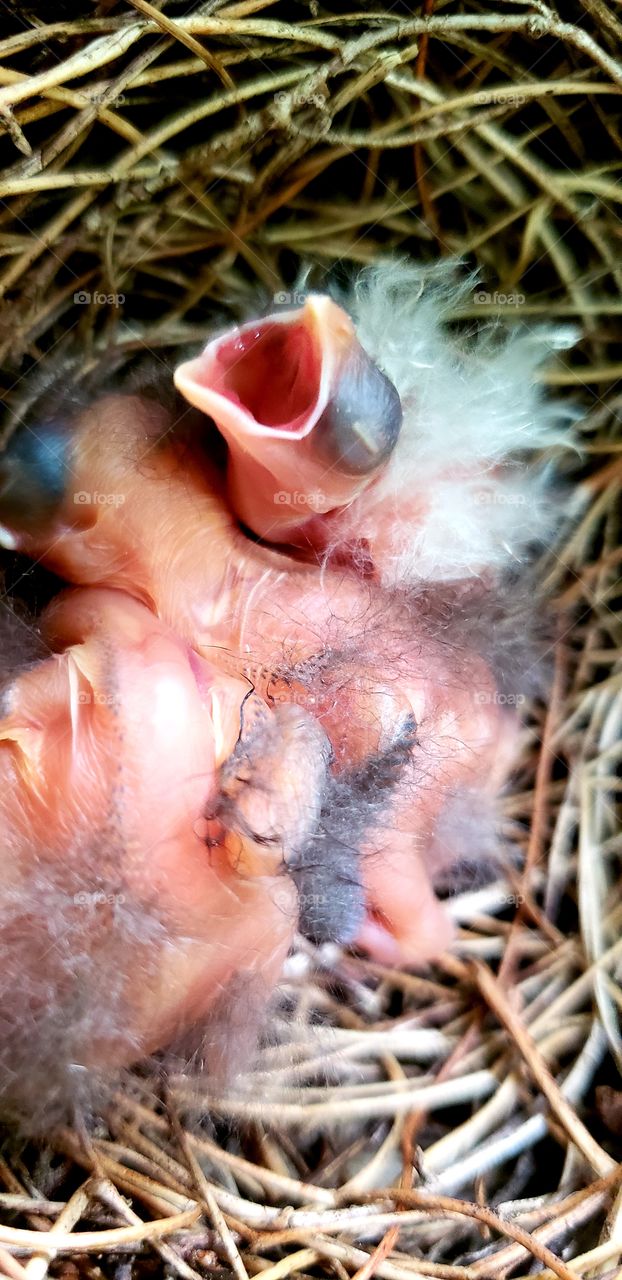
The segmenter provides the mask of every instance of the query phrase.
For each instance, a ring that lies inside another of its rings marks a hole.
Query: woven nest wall
[[[357,266],[394,251],[426,261],[453,255],[480,269],[481,288],[455,322],[557,320],[576,326],[580,341],[545,370],[550,387],[583,406],[574,474],[589,496],[570,534],[544,558],[539,571],[560,618],[551,699],[527,709],[521,765],[504,803],[505,817],[524,846],[524,870],[513,884],[501,879],[453,902],[460,929],[455,951],[427,974],[396,972],[353,956],[314,956],[309,945],[287,980],[300,1022],[322,1021],[326,1034],[265,1050],[270,1097],[210,1100],[173,1078],[164,1086],[147,1072],[128,1080],[93,1136],[74,1130],[50,1135],[51,1148],[10,1142],[0,1163],[0,1270],[16,1280],[162,1273],[183,1277],[312,1277],[463,1280],[496,1276],[614,1277],[622,1257],[622,1195],[615,1156],[622,1132],[621,1041],[620,841],[615,812],[622,718],[619,515],[620,310],[620,9],[612,0],[482,4],[441,0],[390,7],[246,0],[189,5],[168,0],[60,0],[57,5],[3,3],[0,51],[0,145],[4,168],[0,193],[0,348],[7,415],[19,414],[43,368],[118,368],[145,351],[173,367],[181,348],[201,342],[214,317],[246,315],[256,302],[297,286],[301,269],[346,279]]]

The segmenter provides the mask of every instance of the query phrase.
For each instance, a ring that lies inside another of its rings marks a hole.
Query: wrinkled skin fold
[[[494,802],[510,762],[516,730],[485,647],[453,622],[482,612],[496,574],[478,567],[438,589],[433,579],[392,583],[384,573],[397,521],[401,539],[407,503],[415,538],[422,494],[381,497],[391,459],[418,427],[412,394],[402,395],[361,344],[347,313],[319,295],[299,309],[224,334],[176,371],[177,401],[129,391],[102,394],[76,413],[62,407],[11,437],[0,463],[0,516],[5,544],[52,568],[68,585],[37,622],[33,653],[5,675],[0,722],[1,817],[4,853],[0,875],[0,1058],[16,1096],[35,1042],[46,1089],[74,1088],[77,1071],[126,1064],[167,1044],[218,1011],[219,1040],[228,993],[246,991],[260,1007],[274,987],[298,926],[313,940],[358,944],[389,963],[423,963],[451,944],[452,929],[432,886],[436,874],[472,852],[447,839],[446,813]],[[5,631],[15,634],[15,616],[6,614]]]

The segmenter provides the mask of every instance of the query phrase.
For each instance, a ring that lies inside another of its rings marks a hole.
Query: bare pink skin
[[[249,978],[259,971],[268,989],[276,981],[289,946],[295,909],[295,889],[269,865],[256,867],[253,876],[233,871],[222,847],[207,851],[199,833],[206,801],[215,786],[216,750],[223,750],[215,721],[236,736],[241,688],[234,703],[229,686],[234,682],[203,663],[200,689],[185,645],[145,607],[123,592],[89,588],[63,594],[48,611],[45,623],[47,638],[61,651],[19,679],[13,691],[11,711],[0,724],[3,828],[18,851],[31,849],[51,864],[63,862],[70,843],[79,845],[87,904],[90,875],[100,871],[101,851],[92,851],[89,838],[106,814],[114,846],[124,850],[118,883],[123,899],[163,906],[167,930],[179,941],[163,951],[159,972],[148,988],[137,982],[128,956],[119,955],[119,970],[127,969],[127,993],[132,1040],[144,1053],[156,1049],[188,1021],[201,1017],[234,972]],[[95,1041],[84,1049],[88,1062],[126,1056],[128,1048]],[[17,888],[33,869],[19,854],[2,872]],[[84,913],[84,930],[107,926],[105,900],[97,910]]]
[[[83,833],[84,884],[90,876],[88,835],[106,811],[114,814],[124,890],[136,904],[157,902],[177,943],[164,952],[150,984],[133,983],[131,957],[118,956],[126,972],[132,1027],[131,1044],[86,1044],[84,1060],[122,1060],[157,1047],[209,1009],[240,974],[273,988],[296,929],[296,890],[282,868],[289,843],[316,820],[314,805],[331,742],[335,770],[346,769],[385,747],[404,715],[414,714],[423,752],[394,795],[392,806],[362,863],[368,910],[359,943],[391,963],[419,963],[439,954],[452,941],[449,920],[433,891],[429,856],[438,815],[448,797],[463,789],[498,790],[509,755],[509,736],[491,674],[478,654],[461,655],[458,670],[446,648],[373,581],[347,564],[330,569],[251,541],[240,529],[230,506],[236,495],[257,497],[257,528],[267,536],[268,512],[276,511],[278,540],[285,540],[291,515],[270,502],[271,485],[286,487],[295,471],[298,488],[318,483],[319,467],[303,433],[300,450],[282,463],[278,448],[271,453],[269,485],[261,460],[238,443],[227,480],[199,447],[179,442],[167,411],[146,399],[109,395],[85,412],[76,427],[70,492],[45,538],[15,532],[20,549],[43,560],[77,588],[54,601],[43,623],[54,655],[16,682],[0,730],[1,824],[14,858],[6,863],[3,883],[27,881],[35,854],[53,862],[64,858],[68,834]],[[237,741],[242,707],[265,723],[270,747],[260,763],[269,787],[256,777],[244,789],[234,770],[226,785],[238,790],[251,826],[280,834],[266,845],[210,816]],[[348,502],[347,482],[324,478],[336,505]],[[201,400],[187,367],[179,383],[197,404]],[[111,496],[109,501],[76,503],[73,492]],[[283,664],[307,674],[299,682],[282,679]],[[322,660],[328,652],[343,654],[324,678]],[[235,430],[242,439],[244,417],[234,405]],[[359,478],[350,481],[350,496],[366,487]]]

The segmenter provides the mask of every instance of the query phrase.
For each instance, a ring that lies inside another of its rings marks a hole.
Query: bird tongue
[[[347,505],[379,473],[396,444],[401,424],[401,405],[397,391],[362,348],[347,314],[328,297],[311,295],[301,308],[237,328],[209,343],[200,356],[179,366],[174,382],[188,401],[213,419],[229,445],[228,496],[239,518],[259,536],[281,542],[309,519]]]

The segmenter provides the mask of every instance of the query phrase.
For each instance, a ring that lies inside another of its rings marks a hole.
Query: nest
[[[481,286],[456,323],[555,321],[575,326],[581,342],[548,366],[547,382],[582,406],[575,474],[585,502],[572,531],[538,567],[560,621],[550,700],[526,709],[522,760],[505,802],[505,819],[524,846],[524,870],[453,899],[460,930],[456,950],[427,974],[397,972],[356,957],[302,947],[290,963],[284,990],[291,1010],[260,1059],[252,1093],[216,1098],[180,1079],[138,1072],[126,1081],[97,1130],[53,1133],[47,1145],[9,1146],[0,1166],[0,1270],[14,1280],[161,1272],[191,1280],[210,1275],[281,1280],[288,1276],[461,1280],[499,1276],[614,1277],[622,1254],[622,1180],[613,1157],[622,1122],[616,1067],[622,1058],[619,836],[615,815],[622,715],[619,516],[619,388],[613,317],[620,315],[619,110],[622,70],[616,59],[622,28],[613,0],[570,0],[557,11],[541,0],[399,3],[353,11],[340,3],[209,0],[192,8],[175,0],[60,0],[55,6],[5,3],[0,75],[2,309],[0,339],[7,413],[19,414],[43,368],[121,368],[146,351],[173,367],[182,348],[200,342],[215,315],[240,315],[280,291],[296,291],[301,269],[341,277],[386,252],[428,261],[451,254],[480,269]]]

